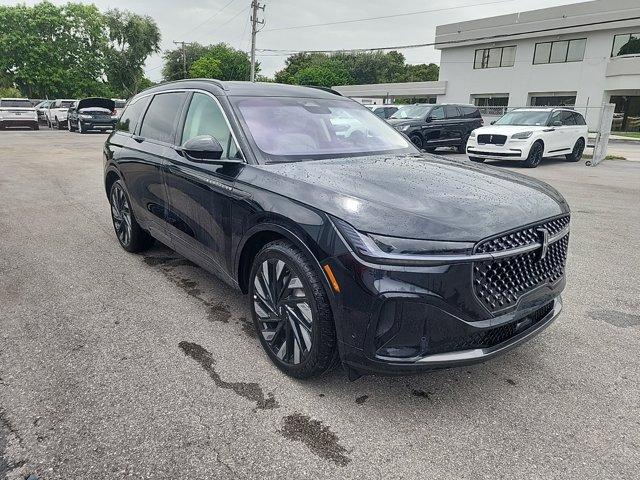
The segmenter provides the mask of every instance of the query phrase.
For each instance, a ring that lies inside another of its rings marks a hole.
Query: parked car
[[[43,100],[35,105],[34,107],[36,110],[39,124],[40,123],[47,123],[47,119],[46,112],[49,107],[53,102],[53,100]]]
[[[387,120],[397,130],[407,135],[416,146],[429,152],[433,152],[439,147],[456,147],[459,153],[465,153],[466,144],[470,134],[473,130],[483,125],[482,117],[477,107],[471,105],[445,104],[417,104],[402,107]]]
[[[422,153],[392,127],[356,102],[320,89],[265,83],[183,80],[154,87],[132,97],[104,148],[104,180],[116,237],[126,252],[141,252],[156,238],[247,295],[255,329],[267,355],[280,370],[299,379],[320,375],[342,361],[352,378],[368,372],[408,373],[485,361],[526,341],[547,327],[560,313],[568,241],[570,207],[555,189],[533,178]],[[352,118],[354,129],[341,128]],[[342,134],[336,134],[333,125],[340,125]]]
[[[115,98],[111,100],[113,100],[115,104],[115,116],[118,117],[120,116],[126,104],[126,100],[122,99],[115,99]]]
[[[106,98],[92,97],[83,99],[74,104],[69,108],[67,122],[69,131],[77,131],[81,134],[91,130],[114,130],[117,120],[114,100]]]
[[[35,130],[39,129],[37,114],[36,110],[28,99],[18,98],[0,98],[0,129],[4,129],[8,127],[29,127]]]
[[[381,118],[386,119],[390,118],[390,117],[397,112],[400,107],[395,105],[371,105],[367,106],[372,112]]]
[[[67,117],[69,108],[78,100],[68,99],[57,99],[52,102],[46,112],[46,118],[49,128],[65,129],[67,125]]]
[[[532,168],[538,166],[544,157],[565,156],[569,161],[578,162],[582,158],[588,139],[588,130],[584,117],[574,110],[561,108],[533,108],[529,109],[517,109],[507,113],[492,125],[474,130],[467,143],[467,152],[471,161],[482,162],[487,159],[516,160],[523,162],[525,166]]]

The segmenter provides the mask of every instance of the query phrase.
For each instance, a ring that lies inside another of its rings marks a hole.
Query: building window
[[[615,104],[615,112],[612,127],[612,131],[633,132],[640,132],[640,96],[610,96],[610,102]]]
[[[531,96],[530,105],[538,107],[574,107],[576,102],[576,95],[558,95],[548,94],[546,95],[537,95]]]
[[[624,55],[635,54],[640,54],[640,33],[633,34],[625,34],[615,35],[614,38],[612,53],[612,57]]]
[[[534,56],[534,64],[564,63],[569,62],[578,62],[583,60],[586,46],[586,39],[575,39],[571,40],[539,43],[536,44]]]
[[[483,115],[494,116],[501,116],[506,113],[509,100],[509,96],[504,94],[491,95],[489,94],[482,95],[472,95],[472,99],[475,106],[477,106],[480,111]]]
[[[511,67],[515,65],[516,46],[508,46],[506,47],[499,47],[495,48],[479,49],[475,51],[475,57],[474,68],[477,69],[496,68],[501,67]]]

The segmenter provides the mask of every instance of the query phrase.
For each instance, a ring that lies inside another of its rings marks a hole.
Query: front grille
[[[475,294],[478,298],[492,313],[515,306],[520,298],[525,294],[538,287],[547,284],[552,285],[558,282],[564,275],[568,248],[569,234],[549,245],[546,257],[540,260],[541,248],[536,250],[526,253],[483,262],[475,262],[473,268],[473,281]],[[476,253],[492,253],[532,244],[540,241],[536,230],[543,227],[548,229],[550,237],[556,234],[569,225],[569,217],[566,216],[541,224],[485,241],[476,248]]]
[[[451,352],[482,348],[490,348],[500,344],[509,340],[516,335],[531,328],[537,324],[542,320],[553,310],[554,302],[552,301],[523,319],[488,330],[476,332],[472,334],[444,339],[443,341],[430,343],[429,354]]]
[[[518,247],[526,246],[538,242],[540,237],[537,230],[541,228],[547,229],[550,236],[556,235],[568,226],[570,222],[570,216],[561,217],[533,226],[486,240],[479,244],[476,248],[476,253],[493,253]]]
[[[477,140],[479,144],[487,144],[504,145],[508,137],[504,135],[492,135],[482,134],[477,136]]]

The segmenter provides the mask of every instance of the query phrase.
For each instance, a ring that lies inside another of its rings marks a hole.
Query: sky
[[[319,50],[366,48],[433,42],[437,25],[574,3],[581,3],[581,0],[405,0],[401,2],[385,0],[260,0],[267,7],[258,17],[266,20],[263,29],[257,36],[257,47],[270,49]],[[126,9],[155,18],[162,35],[162,49],[175,49],[174,41],[197,42],[203,44],[226,42],[235,48],[250,51],[250,28],[249,13],[251,0],[130,0],[126,1],[102,0],[75,0],[84,3],[95,3],[102,11],[112,8]],[[432,46],[413,49],[401,50],[409,63],[438,63],[441,55]],[[270,76],[283,67],[286,55],[263,52],[257,57],[261,64],[261,73]],[[147,60],[145,71],[152,81],[161,81],[162,55],[153,55]],[[313,24],[404,14],[431,9],[430,12],[365,21],[303,28],[289,28]],[[34,1],[12,1],[0,0],[0,4],[39,3]],[[58,5],[67,1],[52,0]]]

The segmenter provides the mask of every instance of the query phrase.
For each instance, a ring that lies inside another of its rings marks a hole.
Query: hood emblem
[[[539,236],[539,240],[541,244],[541,248],[539,256],[538,261],[544,260],[548,254],[549,242],[549,231],[545,228],[537,228],[537,232]]]

